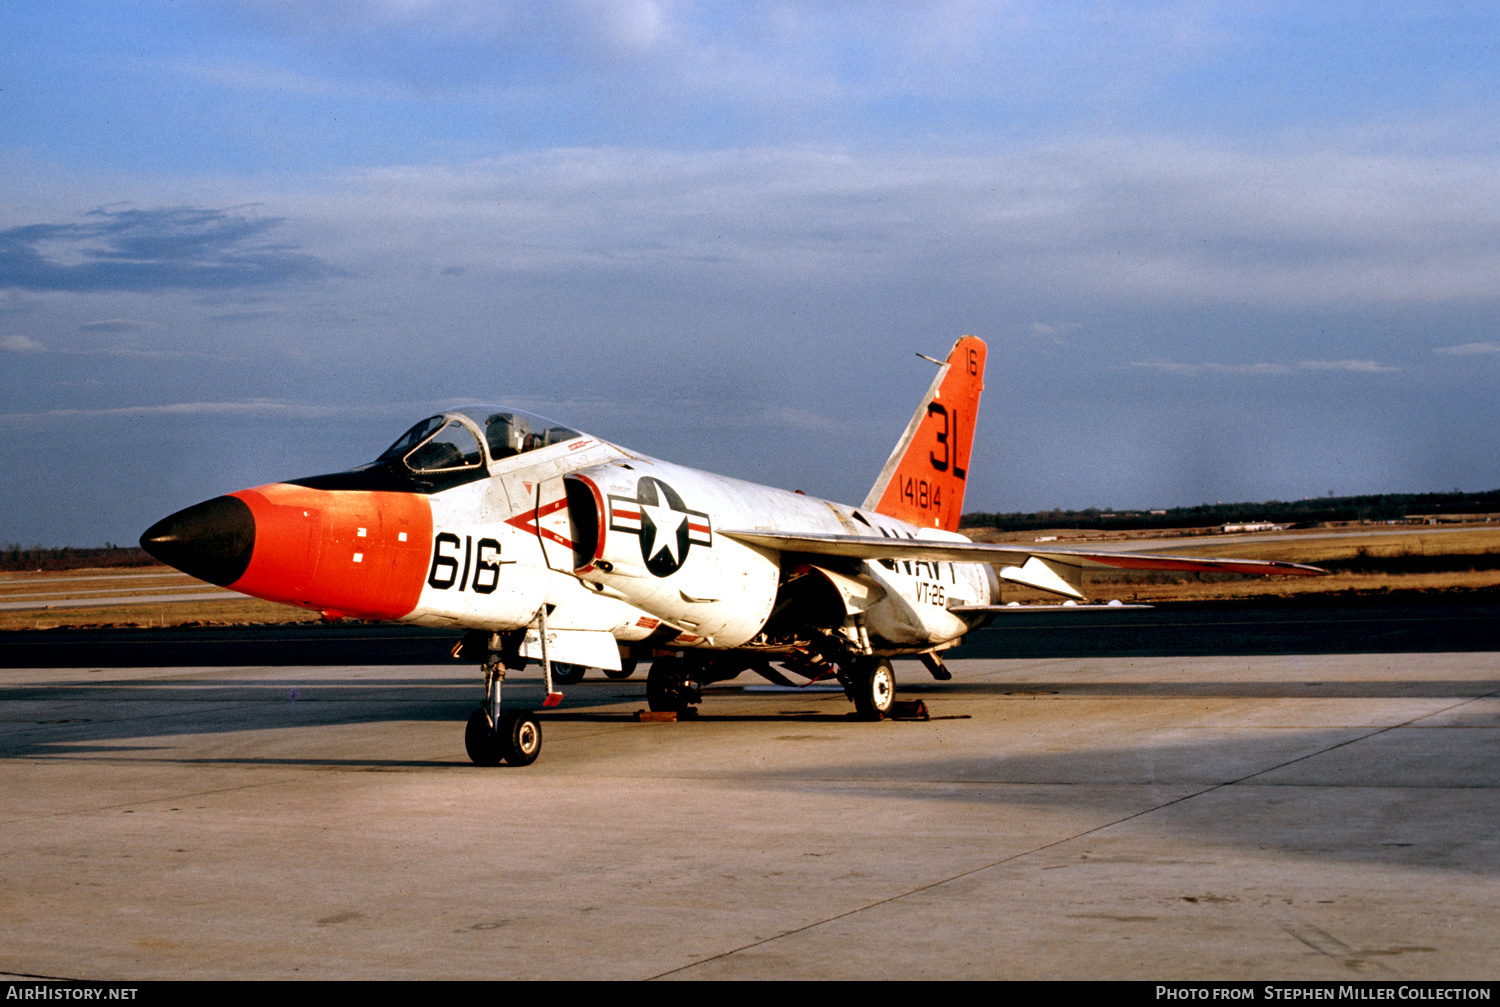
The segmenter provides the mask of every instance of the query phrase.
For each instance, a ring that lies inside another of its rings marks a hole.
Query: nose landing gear
[[[501,716],[498,730],[494,728],[488,711],[481,709],[475,711],[469,720],[465,732],[465,746],[472,763],[482,766],[495,766],[502,762],[518,767],[528,765],[535,761],[540,752],[542,739],[540,724],[530,710],[509,711]]]
[[[485,638],[486,659],[482,669],[485,677],[485,693],[483,703],[469,718],[465,731],[465,748],[472,762],[480,766],[496,766],[502,762],[515,767],[530,765],[540,754],[542,742],[541,726],[531,710],[501,711],[501,690],[508,663],[504,652],[492,649],[499,641],[499,635],[476,634]],[[456,650],[456,656],[470,647],[468,640]],[[515,662],[518,667],[525,663],[517,654]]]

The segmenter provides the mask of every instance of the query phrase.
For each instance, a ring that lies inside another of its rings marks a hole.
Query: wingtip
[[[1294,563],[1283,561],[1274,561],[1277,568],[1289,574],[1307,576],[1322,576],[1329,575],[1332,571],[1311,565]]]

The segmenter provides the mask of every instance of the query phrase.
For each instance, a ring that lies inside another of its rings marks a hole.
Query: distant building
[[[1251,522],[1247,523],[1223,524],[1220,530],[1225,533],[1234,532],[1250,532],[1277,531],[1287,529],[1290,525],[1265,522]]]

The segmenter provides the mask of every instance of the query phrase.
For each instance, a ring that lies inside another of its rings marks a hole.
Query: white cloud
[[[1284,375],[1300,371],[1341,371],[1357,373],[1381,373],[1396,372],[1398,368],[1382,365],[1374,361],[1362,360],[1302,360],[1293,365],[1281,363],[1262,362],[1246,364],[1203,363],[1199,364],[1174,362],[1170,360],[1132,362],[1131,367],[1151,369],[1186,377],[1195,377],[1203,375]]]
[[[244,401],[184,402],[153,405],[89,409],[56,409],[33,413],[16,413],[0,415],[0,420],[12,421],[61,418],[230,415],[237,416],[271,416],[293,418],[316,418],[347,414],[346,408],[303,405],[266,399],[253,399]]]
[[[1326,370],[1343,371],[1359,373],[1382,373],[1397,372],[1399,368],[1379,364],[1375,361],[1347,359],[1345,360],[1304,360],[1298,362],[1297,367],[1302,370]]]
[[[12,335],[10,336],[0,337],[0,349],[15,352],[33,353],[38,352],[45,352],[46,348],[42,343],[28,337],[20,335]]]
[[[1434,352],[1447,355],[1462,356],[1500,354],[1500,343],[1492,342],[1476,342],[1464,344],[1435,348]]]
[[[145,330],[156,328],[154,323],[122,318],[111,318],[82,323],[79,328],[86,331],[117,332]]]
[[[1068,345],[1067,341],[1062,337],[1066,334],[1076,332],[1083,328],[1082,323],[1046,323],[1038,321],[1030,324],[1026,329],[1033,335],[1047,339],[1057,345],[1063,346]]]
[[[198,401],[97,408],[60,408],[41,411],[0,414],[0,422],[21,423],[32,421],[108,418],[187,417],[230,417],[272,419],[344,419],[406,417],[418,418],[455,406],[457,402],[447,403],[398,401],[356,405],[323,405],[264,398],[251,398],[242,400]],[[475,400],[467,399],[462,402],[469,405]]]
[[[859,154],[834,149],[786,148],[693,152],[614,148],[559,149],[448,166],[380,168],[332,180],[323,195],[302,197],[290,215],[328,258],[365,252],[394,266],[425,246],[474,275],[647,269],[783,280],[817,276],[828,282],[940,274],[971,285],[1004,286],[1061,295],[1176,303],[1232,302],[1268,306],[1423,304],[1494,297],[1500,267],[1500,157],[1439,159],[1402,155],[1378,157],[1323,151],[1251,153],[1163,139],[1115,139],[1051,144],[992,155]]]
[[[1201,364],[1183,363],[1166,360],[1132,362],[1131,367],[1157,370],[1186,377],[1195,377],[1207,374],[1218,375],[1261,374],[1289,374],[1294,369],[1286,364],[1266,363],[1238,364],[1205,363]]]
[[[176,57],[171,59],[141,64],[148,73],[159,68],[169,73],[190,77],[223,87],[253,91],[273,91],[281,94],[316,98],[361,99],[389,101],[406,101],[414,97],[411,89],[366,80],[350,81],[323,75],[306,73],[269,63],[230,59]]]
[[[730,99],[737,107],[758,106],[781,111],[831,98],[882,99],[900,94],[948,100],[971,95],[1046,102],[1071,97],[1084,105],[1151,93],[1154,82],[1181,70],[1184,61],[1235,51],[1244,41],[1223,25],[1237,16],[1188,0],[1123,13],[1113,5],[1061,5],[963,0],[923,3],[827,4],[786,0],[772,4],[709,4],[667,0],[336,0],[293,4],[246,0],[242,4],[286,35],[354,54],[366,80],[376,74],[431,79],[426,67],[441,52],[446,74],[480,88],[522,67],[541,66],[553,75],[605,84],[611,92],[631,92],[646,101],[701,95]],[[249,87],[260,86],[253,75],[228,75]]]

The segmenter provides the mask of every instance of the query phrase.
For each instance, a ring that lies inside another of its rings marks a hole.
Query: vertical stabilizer
[[[922,526],[958,532],[987,349],[982,339],[966,334],[954,346],[864,502],[864,508]]]

